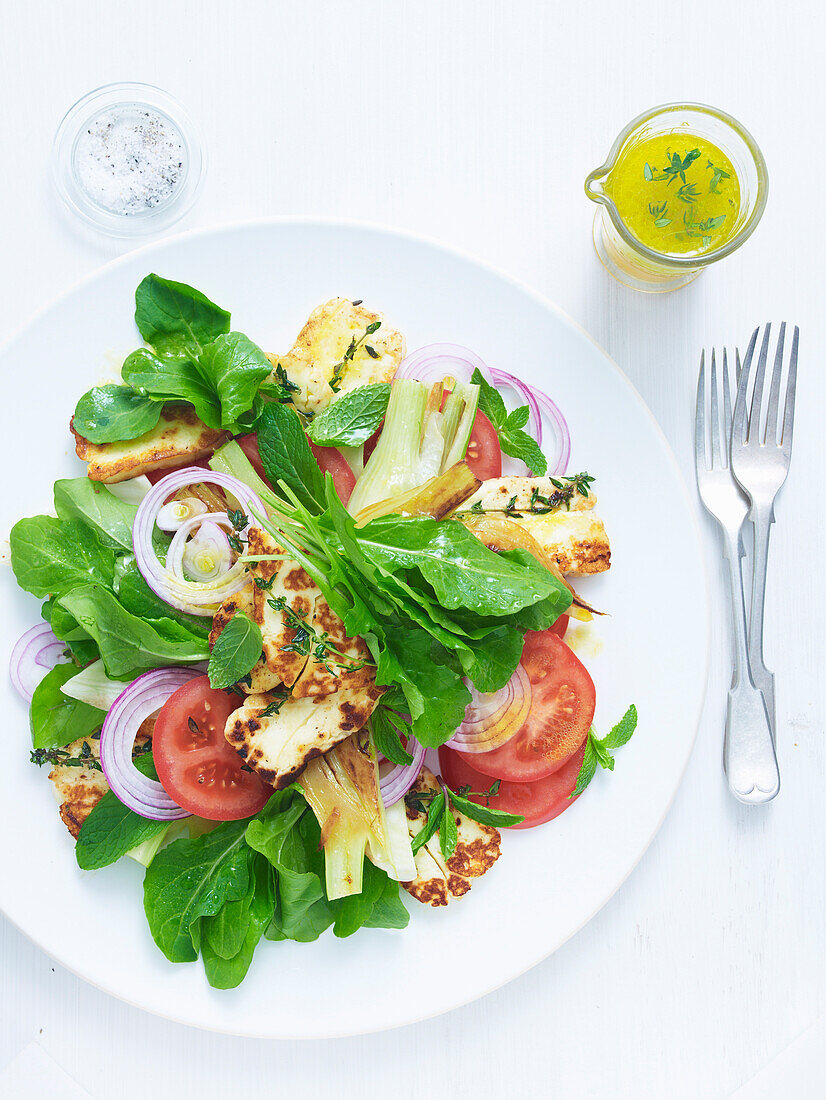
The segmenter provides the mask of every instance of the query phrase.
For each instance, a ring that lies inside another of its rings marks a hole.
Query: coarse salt
[[[140,215],[164,205],[174,197],[186,175],[186,147],[180,131],[167,117],[147,107],[123,105],[108,109],[94,118],[78,136],[74,154],[75,168],[78,181],[90,200],[111,213],[122,216]]]

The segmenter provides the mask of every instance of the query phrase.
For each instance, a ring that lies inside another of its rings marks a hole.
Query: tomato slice
[[[472,792],[484,792],[490,788],[491,778],[475,770],[468,762],[468,757],[444,746],[439,749],[440,770],[445,783],[454,791],[467,784],[471,789],[470,800],[509,813],[522,815],[525,820],[512,828],[525,829],[550,821],[570,806],[577,799],[571,797],[577,781],[585,751],[585,741],[580,747],[562,767],[549,776],[529,783],[502,781],[496,795],[488,797]]]
[[[564,638],[569,624],[569,616],[570,615],[563,613],[549,629],[560,638]]]
[[[469,442],[465,460],[474,475],[481,481],[502,476],[502,455],[498,439],[498,434],[490,421],[484,413],[477,411]],[[373,452],[378,441],[382,426],[365,442],[363,450],[365,464]]]
[[[188,681],[166,700],[156,720],[153,736],[153,756],[159,779],[166,791],[182,808],[199,817],[220,821],[241,819],[255,814],[265,805],[273,790],[255,773],[242,768],[242,760],[224,738],[224,729],[229,716],[243,701],[234,693],[212,689],[207,675]]]
[[[476,770],[492,777],[522,783],[543,779],[562,768],[582,745],[592,724],[595,708],[595,688],[589,672],[551,627],[543,632],[527,632],[521,662],[531,681],[532,701],[528,717],[516,735],[502,746],[487,753],[464,754],[469,764]]]
[[[344,457],[335,447],[319,447],[310,442],[310,447],[323,474],[330,471],[337,494],[346,506],[355,484],[355,475]],[[257,433],[250,433],[236,438],[236,442],[240,445],[256,472],[267,485],[272,488],[264,469],[257,443]]]

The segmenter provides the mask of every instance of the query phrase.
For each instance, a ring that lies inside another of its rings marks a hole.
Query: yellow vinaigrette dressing
[[[605,183],[605,192],[612,198],[620,217],[628,229],[642,244],[662,254],[701,254],[721,247],[734,233],[740,205],[740,187],[734,167],[722,150],[706,139],[685,134],[663,134],[631,144],[621,152]]]

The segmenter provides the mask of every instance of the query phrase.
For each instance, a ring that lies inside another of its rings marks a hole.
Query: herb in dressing
[[[613,200],[626,227],[641,243],[662,254],[701,254],[718,248],[734,235],[740,204],[740,187],[733,164],[721,149],[706,139],[689,135],[664,134],[634,143],[621,152],[606,181],[605,191]]]

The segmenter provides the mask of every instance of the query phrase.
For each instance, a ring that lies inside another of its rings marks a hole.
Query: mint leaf
[[[500,446],[503,453],[523,461],[536,476],[543,476],[547,470],[547,461],[536,441],[528,434],[522,430],[528,422],[530,413],[527,405],[517,408],[508,415],[502,395],[487,382],[477,367],[471,378],[471,382],[480,386],[479,407],[492,423],[498,434]]]
[[[416,836],[412,840],[411,847],[414,855],[433,837],[440,825],[445,808],[445,799],[444,792],[440,791],[431,801],[428,811],[426,823]]]
[[[155,428],[160,418],[162,405],[146,396],[141,395],[127,385],[109,384],[90,389],[78,400],[72,421],[72,428],[86,439],[97,444],[130,440],[141,436]]]
[[[482,824],[495,827],[507,827],[521,823],[525,818],[521,815],[515,815],[478,804],[449,790],[449,800],[458,812]]]
[[[505,425],[508,415],[504,400],[498,390],[488,382],[476,367],[470,381],[480,387],[478,407],[488,418],[498,431]]]
[[[244,612],[238,612],[229,621],[218,636],[209,659],[208,674],[211,686],[216,689],[225,689],[236,683],[251,670],[261,657],[263,643],[260,628]]]
[[[306,507],[314,513],[320,512],[324,507],[325,497],[324,479],[309,444],[297,412],[291,406],[279,403],[270,403],[264,409],[257,423],[257,438],[259,451],[268,481],[279,495],[283,495],[283,490],[279,488],[278,482],[283,481]]]
[[[379,427],[387,409],[391,387],[389,383],[379,383],[357,388],[341,396],[315,417],[308,426],[307,433],[314,444],[321,446],[357,446],[364,443]]]
[[[377,752],[395,764],[404,766],[412,764],[414,758],[403,748],[399,728],[403,726],[408,733],[409,728],[403,720],[380,704],[374,711],[370,720],[370,725]]]
[[[573,791],[569,797],[574,798],[580,795],[589,785],[596,771],[598,759],[594,746],[594,740],[592,732],[587,735],[584,757],[576,783]]]
[[[524,462],[535,476],[543,476],[547,470],[547,460],[535,440],[522,430],[514,431],[505,429],[500,432],[500,446],[503,452]]]
[[[603,743],[607,748],[613,750],[626,744],[636,729],[638,718],[636,707],[632,704],[625,714],[606,736]]]
[[[509,432],[524,428],[529,421],[530,413],[529,407],[527,405],[516,408],[508,415],[505,426]]]
[[[458,827],[450,805],[446,802],[442,812],[439,830],[440,847],[443,857],[446,861],[454,854],[458,840]]]

